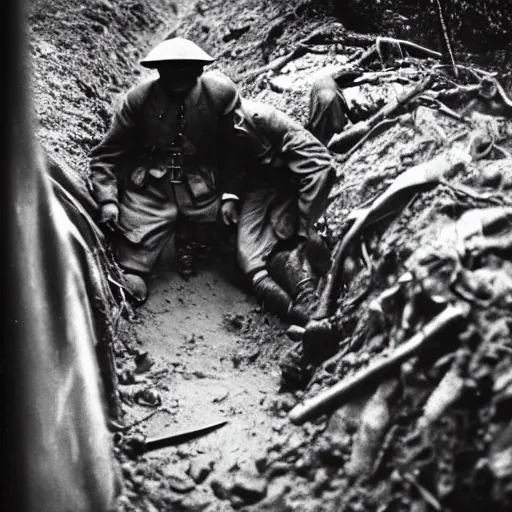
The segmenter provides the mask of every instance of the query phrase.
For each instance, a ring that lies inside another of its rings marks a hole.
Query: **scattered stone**
[[[289,495],[291,488],[288,478],[284,477],[282,478],[275,479],[270,482],[265,499],[258,503],[258,511],[263,512],[274,512],[278,511],[289,510],[290,508],[286,498]]]
[[[212,399],[212,403],[220,403],[227,399],[229,395],[229,391],[227,390],[222,390],[217,396]]]
[[[240,314],[225,314],[224,317],[224,325],[228,331],[237,332],[243,328],[244,324],[244,316]]]
[[[229,497],[232,486],[228,481],[222,480],[219,478],[215,478],[211,480],[210,485],[215,496],[221,500],[225,500]]]
[[[482,172],[480,178],[480,182],[482,186],[486,187],[499,188],[503,177],[501,171],[498,167],[494,166],[487,166]]]
[[[139,390],[135,392],[134,397],[134,401],[140,405],[151,407],[155,407],[161,405],[162,401],[160,394],[156,390],[148,388],[144,388]]]
[[[40,40],[42,41],[39,41],[37,46],[42,56],[47,56],[57,51],[57,48],[53,45],[49,43],[46,41]]]
[[[130,461],[131,462],[126,462],[121,465],[121,469],[122,473],[126,480],[127,479],[132,479],[135,473],[135,468],[134,463]]]
[[[292,91],[294,83],[294,78],[287,75],[279,75],[269,80],[269,85],[270,89],[277,93],[281,93],[287,91]]]
[[[142,352],[135,357],[135,361],[136,367],[134,372],[138,374],[148,372],[154,364],[154,362],[149,356],[148,352]]]
[[[144,510],[147,512],[159,512],[157,508],[154,506],[152,502],[146,499],[145,501],[144,499]]]
[[[256,347],[251,350],[249,350],[243,353],[243,358],[245,359],[249,362],[253,362],[257,359],[261,352],[259,348]]]
[[[239,368],[241,362],[243,358],[241,355],[242,354],[234,354],[231,359],[232,359],[233,366],[235,369]]]
[[[286,444],[287,451],[292,452],[296,451],[297,450],[302,446],[305,444],[306,440],[303,436],[301,431],[295,431],[290,435]]]
[[[169,488],[179,493],[185,493],[189,492],[195,488],[196,486],[195,482],[188,476],[186,474],[174,472],[166,472],[165,475],[166,482],[168,483]]]
[[[317,469],[314,476],[314,491],[317,496],[321,494],[321,493],[326,487],[329,480],[329,476],[325,468],[321,467],[321,468]]]
[[[136,381],[132,371],[128,370],[122,370],[118,375],[119,384],[122,385],[130,385],[136,383]]]
[[[202,483],[208,477],[212,470],[214,465],[213,461],[208,457],[197,457],[191,461],[190,467],[188,471],[189,476],[198,484]]]
[[[290,411],[296,404],[295,399],[290,395],[284,395],[275,399],[274,404],[274,409],[276,413],[284,412],[286,413]]]
[[[303,456],[296,461],[294,467],[296,473],[301,476],[307,476],[312,467],[312,461],[309,457]]]
[[[286,474],[290,471],[291,468],[289,463],[282,461],[278,461],[273,463],[270,467],[267,472],[267,476],[270,477],[274,478],[274,477]]]
[[[267,488],[267,481],[258,475],[247,473],[239,473],[235,478],[234,484],[231,492],[241,497],[245,503],[250,504],[255,503],[263,498],[266,494]]]
[[[267,457],[263,456],[265,457],[260,457],[255,460],[255,466],[257,470],[260,474],[264,473],[268,466],[268,461]]]
[[[186,496],[180,503],[180,510],[183,510],[185,512],[201,512],[206,509],[212,504],[212,500],[207,497],[195,492],[190,495]]]
[[[144,484],[145,480],[143,476],[139,475],[136,475],[132,477],[132,480],[134,488],[139,489],[141,489]]]
[[[228,32],[222,37],[223,42],[228,42],[232,40],[237,39],[251,28],[251,25],[242,25],[244,26],[230,28]]]
[[[233,509],[237,510],[241,508],[246,504],[245,500],[241,497],[237,495],[231,495],[229,498],[231,506]]]

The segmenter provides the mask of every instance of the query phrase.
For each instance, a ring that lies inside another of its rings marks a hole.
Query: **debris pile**
[[[402,96],[372,113],[378,122],[368,126],[362,137],[335,148],[343,154],[337,157],[343,168],[324,221],[334,243],[333,260],[316,318],[308,324],[295,351],[303,370],[314,371],[302,400],[288,414],[292,422],[303,425],[303,430],[269,449],[262,469],[276,495],[261,502],[256,510],[483,510],[508,510],[512,503],[511,383],[512,379],[512,259],[512,142],[511,101],[494,74],[472,67],[460,67],[457,80],[442,66],[423,59],[384,60],[378,51],[384,83],[374,82],[372,95],[388,87],[388,79],[405,84]],[[288,491],[280,490],[282,473],[295,474]],[[380,74],[365,68],[357,79],[368,87],[363,78]],[[354,124],[339,135],[339,139],[358,126]],[[353,95],[366,101],[371,95]],[[419,76],[404,78],[414,70]]]

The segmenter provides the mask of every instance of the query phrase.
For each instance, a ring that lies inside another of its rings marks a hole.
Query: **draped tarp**
[[[12,53],[6,73],[9,78],[5,113],[7,153],[2,152],[2,190],[5,194],[3,222],[7,230],[3,242],[5,260],[1,268],[8,274],[2,285],[6,334],[0,362],[2,392],[8,395],[2,406],[3,462],[8,462],[7,473],[2,470],[2,479],[7,482],[6,502],[2,499],[3,510],[35,512],[100,512],[112,509],[115,491],[114,469],[100,377],[95,350],[98,345],[97,328],[90,298],[90,272],[99,272],[86,240],[56,196],[46,169],[46,159],[34,141],[27,83],[22,63],[26,54],[21,43],[21,11],[18,4],[12,6],[9,21],[17,28],[8,48]]]

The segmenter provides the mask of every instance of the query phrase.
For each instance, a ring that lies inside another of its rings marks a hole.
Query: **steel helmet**
[[[149,53],[139,64],[147,68],[153,68],[157,67],[159,63],[173,61],[194,61],[204,63],[209,63],[214,61],[214,59],[193,42],[184,38],[176,37],[162,42],[152,49]]]

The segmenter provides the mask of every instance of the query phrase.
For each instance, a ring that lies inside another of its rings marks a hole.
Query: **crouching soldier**
[[[126,271],[126,285],[135,302],[143,302],[147,296],[147,276],[162,250],[172,237],[178,216],[182,216],[189,222],[216,222],[223,193],[239,194],[236,184],[238,173],[230,163],[231,152],[226,149],[226,134],[232,126],[231,116],[240,101],[234,84],[223,74],[212,71],[203,73],[203,67],[214,59],[192,42],[182,38],[174,38],[163,42],[154,48],[141,63],[144,67],[157,70],[159,76],[134,87],[128,92],[113,119],[112,125],[100,144],[92,150],[90,163],[93,194],[100,207],[100,221],[116,233],[113,243],[114,254],[119,264]],[[234,213],[234,201],[226,201],[222,210],[222,216],[227,222]]]
[[[312,228],[322,213],[335,178],[335,171],[330,153],[312,134],[285,114],[269,105],[243,100],[240,107],[236,109],[234,117],[234,137],[245,171],[245,190],[238,225],[238,259],[243,272],[250,277],[254,291],[267,307],[286,319],[304,325],[316,306],[315,283],[315,274],[306,253],[306,246],[314,233]]]

